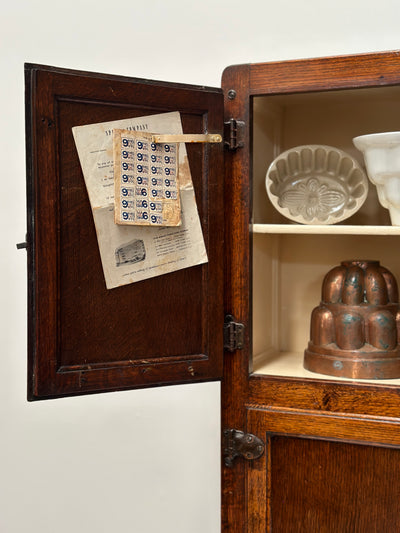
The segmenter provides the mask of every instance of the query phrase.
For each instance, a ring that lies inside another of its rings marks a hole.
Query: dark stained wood
[[[397,531],[400,521],[399,484],[396,474],[400,462],[399,438],[400,420],[385,421],[370,417],[338,416],[324,416],[307,412],[285,411],[251,408],[248,413],[248,430],[264,439],[267,450],[261,459],[247,464],[247,484],[248,490],[247,513],[248,531],[254,533],[297,531],[295,532],[322,531],[327,533],[342,532],[364,532]],[[392,441],[378,447],[366,445],[384,433],[391,436]]]
[[[181,112],[184,131],[192,133],[222,132],[222,95],[220,90],[152,82],[34,66],[27,66],[28,186],[29,219],[28,234],[30,281],[30,360],[29,395],[30,399],[87,392],[95,392],[159,384],[218,379],[222,370],[223,288],[223,181],[222,176],[223,150],[221,145],[189,145],[188,153],[209,263],[110,290],[105,286],[91,210],[71,130],[74,126],[177,110]]]
[[[292,524],[291,532],[317,531],[322,533],[351,532],[373,533],[382,531],[398,531],[400,527],[400,482],[396,472],[400,465],[400,450],[385,449],[342,443],[271,436],[270,448],[271,458],[271,523],[273,533],[286,533],[288,523]],[[288,461],[289,456],[294,460]]]
[[[381,385],[368,384],[360,382],[340,382],[329,380],[318,380],[261,376],[253,375],[249,381],[249,389],[248,402],[262,406],[279,406],[284,408],[309,409],[320,411],[342,413],[356,413],[374,416],[399,417],[400,393],[398,387]]]
[[[226,264],[225,287],[225,306],[226,314],[232,314],[236,320],[245,325],[245,353],[248,353],[250,342],[250,331],[251,309],[249,300],[251,263],[248,242],[251,207],[251,193],[248,182],[250,171],[250,103],[248,97],[249,67],[245,65],[236,69],[224,71],[223,84],[225,103],[225,122],[232,118],[245,122],[244,148],[236,152],[226,153],[225,162],[225,205],[230,207],[225,212],[225,246]],[[222,384],[222,428],[243,428],[245,423],[245,412],[243,400],[247,394],[248,361],[241,350],[233,353],[225,352],[224,363],[224,378]],[[245,503],[244,464],[237,460],[232,468],[223,467],[222,474],[223,500],[222,513],[222,529],[231,533],[238,533],[244,531],[242,512]],[[227,97],[230,90],[236,91],[236,98],[232,100]]]
[[[279,94],[350,88],[375,87],[399,83],[399,51],[319,58],[255,64],[251,65],[249,93],[253,95],[268,94]]]
[[[260,433],[260,424],[262,427],[261,434],[264,430],[274,433],[334,440],[341,440],[355,443],[367,443],[377,446],[400,446],[400,418],[383,418],[352,414],[317,413],[311,410],[305,410],[270,408],[263,409],[258,406],[248,407],[247,419],[250,428],[257,427],[256,434]],[[252,433],[254,431],[247,429]]]

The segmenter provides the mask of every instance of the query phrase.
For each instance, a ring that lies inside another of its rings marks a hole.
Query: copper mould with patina
[[[377,261],[365,260],[344,261],[326,274],[322,286],[322,297],[320,305],[314,309],[311,316],[310,341],[304,355],[304,367],[310,371],[340,377],[368,379],[386,379],[400,377],[400,311],[397,282],[392,273]]]

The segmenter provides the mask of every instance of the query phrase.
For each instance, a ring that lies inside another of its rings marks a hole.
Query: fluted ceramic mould
[[[311,317],[310,341],[304,355],[304,367],[313,372],[350,378],[375,379],[400,378],[400,311],[397,282],[392,273],[377,261],[361,260],[345,261],[328,272],[323,281],[322,288],[322,297],[320,305],[313,310]]]
[[[387,132],[360,136],[353,139],[354,144],[363,154],[369,179],[377,188],[379,202],[385,208],[389,210],[392,225],[400,225],[400,132]]]
[[[323,145],[305,145],[293,148],[282,153],[271,163],[266,176],[266,188],[270,201],[277,210],[286,217],[296,222],[304,224],[333,224],[341,221],[349,217],[359,209],[365,201],[368,191],[368,180],[363,170],[355,159],[337,148]]]

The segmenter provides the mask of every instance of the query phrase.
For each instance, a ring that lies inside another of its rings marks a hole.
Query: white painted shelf
[[[348,225],[312,225],[290,224],[251,224],[250,229],[253,233],[262,234],[315,234],[338,235],[400,235],[400,226],[382,226]]]
[[[369,383],[383,385],[400,385],[400,379],[371,380],[365,379],[357,379],[359,380],[338,377],[315,373],[304,369],[303,364],[303,352],[282,352],[272,352],[259,354],[254,357],[253,362],[253,373],[265,375],[315,379],[340,381],[341,382],[348,382]]]

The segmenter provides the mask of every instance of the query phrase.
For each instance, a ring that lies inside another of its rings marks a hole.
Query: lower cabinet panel
[[[388,533],[400,531],[400,445],[400,421],[396,419],[379,419],[308,412],[250,408],[247,413],[247,430],[263,439],[266,445],[264,454],[260,459],[246,462],[247,476],[247,533]]]
[[[276,436],[270,438],[271,516],[271,524],[273,533],[300,532],[340,532],[344,533],[349,532],[394,532],[400,530],[400,480],[398,474],[400,463],[400,450],[336,442]]]

